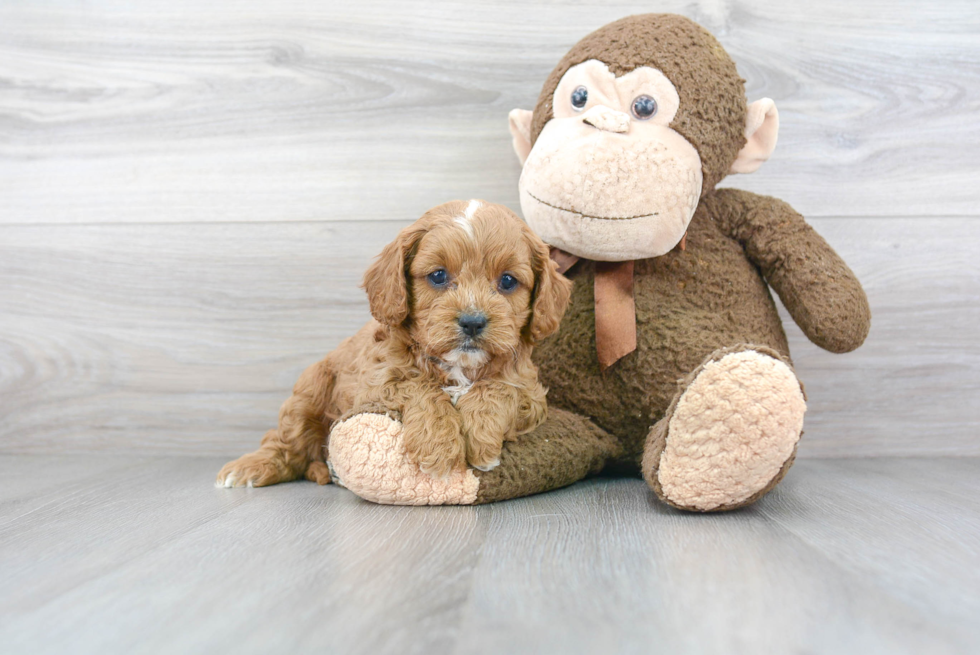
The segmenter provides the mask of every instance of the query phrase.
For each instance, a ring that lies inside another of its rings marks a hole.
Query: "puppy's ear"
[[[531,343],[537,343],[557,331],[568,305],[573,283],[559,272],[557,263],[551,260],[549,247],[527,227],[524,227],[525,238],[531,248],[532,256],[532,265],[535,272],[535,282],[531,303],[531,313],[526,332]]]
[[[407,278],[407,269],[420,241],[427,231],[426,222],[418,221],[400,231],[396,239],[386,246],[365,273],[364,280],[362,285],[368,296],[371,315],[381,324],[394,327],[403,324],[409,314],[409,290]]]

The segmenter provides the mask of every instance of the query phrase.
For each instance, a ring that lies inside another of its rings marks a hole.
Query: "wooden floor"
[[[687,515],[658,504],[640,480],[597,479],[554,493],[482,507],[412,508],[371,505],[343,489],[302,482],[265,489],[217,490],[210,485],[221,460],[209,458],[54,457],[9,455],[0,457],[0,645],[4,653],[244,653],[277,652],[397,653],[494,652],[563,653],[976,653],[980,641],[980,458],[801,460],[778,490],[750,509],[723,515]]]

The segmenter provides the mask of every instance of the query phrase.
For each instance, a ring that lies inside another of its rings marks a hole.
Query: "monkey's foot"
[[[791,465],[801,433],[806,406],[801,384],[792,369],[774,352],[767,348],[744,346],[715,352],[689,379],[686,386],[674,400],[663,419],[651,428],[644,451],[643,470],[646,480],[661,499],[677,508],[701,512],[729,510],[752,503],[774,487]]]
[[[401,422],[384,414],[361,413],[334,424],[329,437],[328,448],[328,464],[333,481],[365,499],[380,504],[411,505],[464,505],[476,503],[480,482],[471,469],[455,470],[445,479],[437,479],[428,475],[408,459],[404,446]]]

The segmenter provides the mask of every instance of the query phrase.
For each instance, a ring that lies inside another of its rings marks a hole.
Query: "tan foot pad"
[[[473,504],[476,500],[480,481],[471,470],[455,471],[445,480],[432,478],[408,460],[403,447],[401,423],[383,414],[364,413],[335,424],[330,434],[328,463],[334,482],[349,489],[362,498],[380,504],[409,505],[422,505]]]
[[[670,502],[680,507],[707,511],[737,504],[766,488],[793,454],[802,429],[806,405],[798,379],[790,367],[777,359],[753,350],[730,353],[705,365],[681,396],[669,421],[666,442],[657,475],[664,497]]]

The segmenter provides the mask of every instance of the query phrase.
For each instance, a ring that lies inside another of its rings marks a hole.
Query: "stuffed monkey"
[[[549,418],[539,429],[504,447],[499,466],[489,472],[466,470],[448,480],[432,480],[406,464],[399,454],[399,424],[394,418],[368,412],[356,413],[334,427],[329,448],[336,478],[363,497],[380,502],[424,504],[489,502],[550,490],[602,471],[642,475],[658,498],[677,508],[702,512],[734,509],[759,499],[782,478],[794,459],[806,408],[804,390],[792,367],[787,342],[770,290],[775,290],[804,334],[823,349],[842,354],[861,346],[871,326],[867,299],[856,277],[829,245],[786,202],[716,185],[730,173],[751,173],[767,160],[776,143],[779,116],[771,99],[746,103],[744,84],[728,54],[710,33],[686,18],[665,13],[631,16],[600,28],[573,46],[548,77],[533,111],[515,110],[509,115],[514,148],[523,165],[519,185],[521,206],[527,223],[553,248],[553,256],[574,284],[571,304],[558,333],[539,346],[533,355],[548,393]],[[351,456],[354,444],[375,443],[374,458]]]

